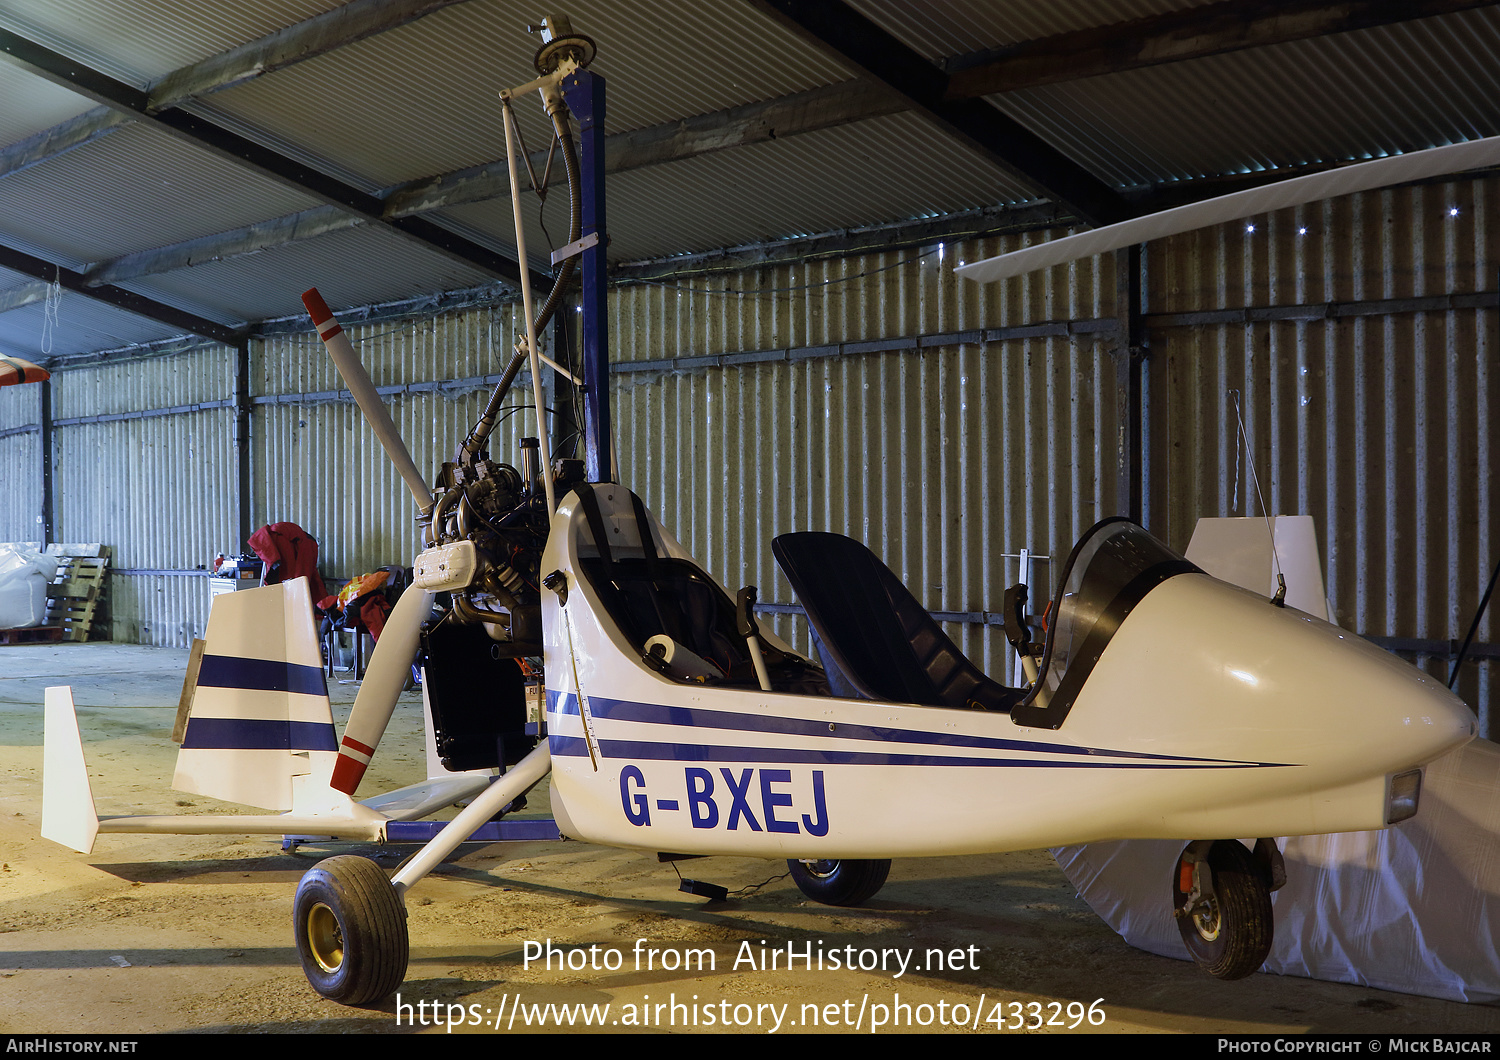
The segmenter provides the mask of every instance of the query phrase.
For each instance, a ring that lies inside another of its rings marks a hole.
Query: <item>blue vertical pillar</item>
[[[610,409],[606,269],[607,238],[604,184],[604,143],[605,79],[585,70],[577,70],[562,81],[564,101],[579,126],[581,136],[582,238],[597,233],[597,242],[581,254],[583,374],[585,391],[584,426],[586,478],[592,482],[614,482]]]

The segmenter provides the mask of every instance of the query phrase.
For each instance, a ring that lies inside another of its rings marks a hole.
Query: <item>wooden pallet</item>
[[[63,639],[72,642],[87,641],[105,592],[108,556],[94,557],[60,556],[58,571],[53,583],[47,588],[48,602],[47,625],[63,628]]]
[[[0,630],[0,645],[9,645],[35,643],[54,643],[62,640],[65,633],[64,628],[53,626],[35,626]]]

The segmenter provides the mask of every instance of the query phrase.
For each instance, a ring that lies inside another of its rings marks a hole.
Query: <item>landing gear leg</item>
[[[1198,841],[1186,847],[1177,864],[1173,884],[1174,915],[1183,939],[1195,962],[1215,978],[1227,980],[1241,979],[1258,969],[1268,956],[1273,938],[1273,926],[1269,884],[1251,852],[1236,840]]]
[[[497,813],[536,784],[550,769],[549,745],[544,741],[508,772],[496,780],[390,877],[370,859],[346,855],[323,860],[306,873],[299,885],[294,905],[294,932],[304,972],[313,988],[324,997],[352,1006],[381,1000],[402,984],[410,951],[403,895]]]

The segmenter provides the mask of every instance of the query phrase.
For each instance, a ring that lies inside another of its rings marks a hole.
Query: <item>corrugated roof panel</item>
[[[84,146],[0,180],[0,241],[45,247],[44,257],[93,262],[237,227],[308,208],[318,201],[140,124],[123,127]]]
[[[1493,59],[1500,51],[1500,11],[1489,9],[1373,29],[1029,89],[989,99],[1105,180],[1128,186],[1326,162],[1365,159],[1500,133],[1500,82]]]
[[[50,355],[63,356],[167,339],[181,334],[180,330],[124,311],[89,298],[65,292],[58,307],[57,322],[52,333]],[[0,349],[35,360],[44,357],[45,306],[38,302],[0,315]]]
[[[398,300],[416,293],[468,288],[492,281],[494,277],[416,246],[383,230],[360,226],[317,238],[136,281],[124,286],[153,298],[216,317],[238,314],[235,319],[278,318],[302,313],[301,292],[317,285],[331,306],[363,305]]]
[[[9,145],[51,128],[55,125],[92,109],[95,105],[76,93],[41,79],[13,65],[0,63],[0,99],[6,102],[0,109],[0,145]]]
[[[0,25],[140,88],[172,71],[269,34],[340,5],[341,0],[237,0],[233,3],[204,3],[200,0],[73,0],[7,0],[0,12]]]
[[[610,258],[629,260],[771,240],[849,227],[961,211],[975,207],[1033,200],[1036,194],[913,114],[900,114],[771,142],[740,147],[679,162],[620,173],[610,177]],[[509,200],[497,200],[444,212],[512,246],[515,240]],[[566,202],[549,202],[548,224],[555,243],[566,241]],[[529,249],[536,253],[547,245],[539,229],[531,225],[537,209],[530,195],[523,211]]]
[[[505,141],[498,92],[534,78],[533,58],[540,41],[525,30],[538,19],[535,7],[512,0],[475,0],[213,96],[212,108],[359,173],[381,186],[503,158]],[[574,3],[567,8],[576,32],[593,37],[601,48],[594,70],[609,82],[606,131],[636,128],[845,79],[848,74],[747,7],[715,7],[667,0],[651,4]],[[531,93],[516,105],[525,138],[534,151],[545,147],[549,127],[537,96]],[[694,64],[692,77],[683,76],[683,52],[663,42],[678,41],[695,55],[713,54],[713,62]]]
[[[33,278],[28,275],[0,266],[0,294],[25,286],[33,282]]]
[[[1029,0],[927,0],[919,5],[906,0],[849,0],[850,5],[932,61],[1079,30],[1108,25],[1217,2],[1213,0],[1049,0],[1045,4]]]

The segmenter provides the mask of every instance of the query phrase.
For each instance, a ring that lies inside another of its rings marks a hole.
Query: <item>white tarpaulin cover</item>
[[[1274,943],[1263,970],[1455,1000],[1482,1002],[1500,1000],[1500,745],[1479,739],[1427,766],[1417,816],[1387,830],[1280,839],[1288,881],[1273,897]],[[1051,851],[1084,901],[1131,945],[1161,955],[1191,960],[1172,916],[1172,871],[1188,839],[1219,837],[1188,837],[1180,841],[1124,841],[1055,849]],[[1269,595],[1277,568],[1286,574],[1287,604],[1326,618],[1322,576],[1312,519],[1304,515],[1266,519],[1200,519],[1186,555],[1210,574]]]
[[[1426,767],[1418,815],[1387,830],[1292,838],[1278,841],[1286,861],[1287,885],[1273,894],[1274,944],[1263,970],[1454,1000],[1486,1003],[1500,999],[1500,744],[1478,739]],[[1052,853],[1085,902],[1131,945],[1160,955],[1191,959],[1171,914],[1171,873],[1185,841],[1118,841],[1055,849]]]
[[[0,629],[10,629],[41,625],[45,619],[47,603],[46,588],[56,573],[57,563],[55,558],[19,545],[0,544]]]

